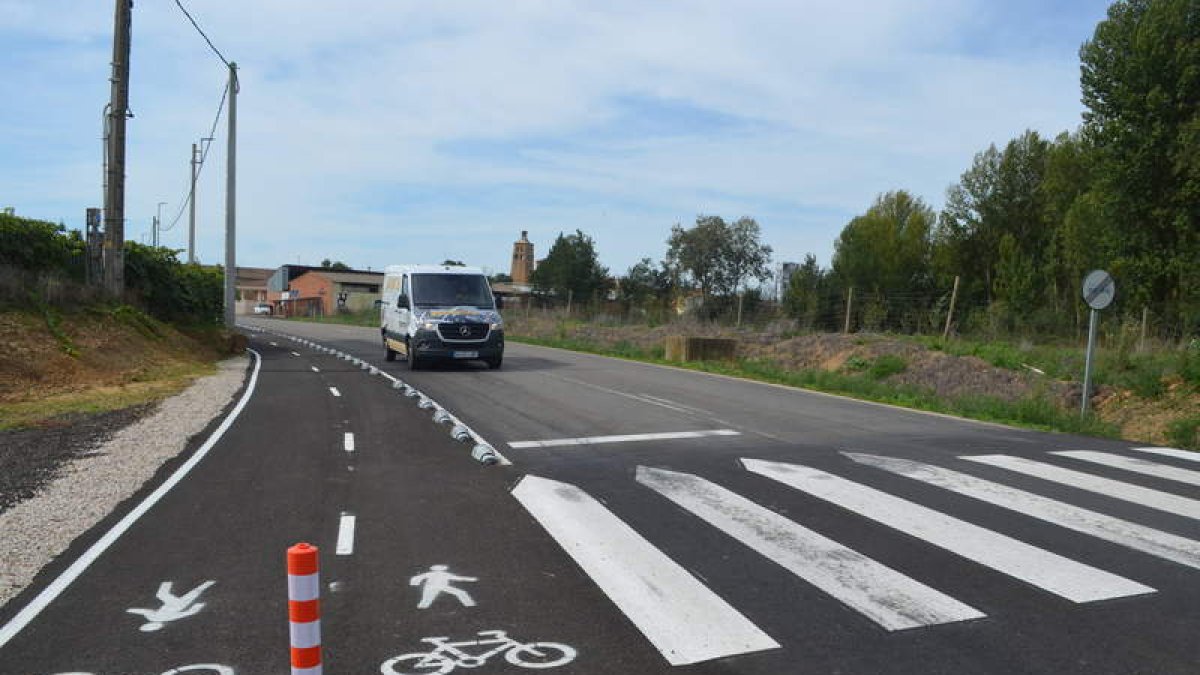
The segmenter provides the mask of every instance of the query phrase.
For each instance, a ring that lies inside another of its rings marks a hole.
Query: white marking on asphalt
[[[0,647],[2,647],[18,633],[56,598],[146,512],[187,475],[208,453],[238,417],[254,393],[261,363],[261,356],[253,349],[247,349],[254,357],[254,368],[243,396],[225,419],[199,449],[156,489],[89,548],[0,629]]]
[[[1019,473],[1085,490],[1159,510],[1195,519],[1200,519],[1200,501],[1176,495],[1031,460],[1026,458],[1000,455],[964,456],[960,459],[998,467]]]
[[[271,346],[276,346],[277,348],[278,344],[276,342],[272,341],[268,343]]]
[[[353,432],[345,432],[344,435],[344,448],[346,452],[353,452],[355,449],[355,440]]]
[[[660,652],[671,665],[680,665],[780,647],[777,643],[736,610],[585,492],[573,485],[533,476],[525,476],[511,493],[516,498]]]
[[[640,393],[638,397],[649,401],[658,405],[679,411],[707,417],[713,414],[709,411],[705,410],[667,399],[651,395],[647,393]]]
[[[441,564],[431,565],[428,571],[411,577],[409,582],[409,586],[422,586],[422,591],[420,601],[417,605],[418,609],[427,609],[443,593],[455,597],[463,607],[473,607],[477,604],[466,590],[452,586],[451,582],[465,582],[470,583],[479,581],[478,577],[470,577],[458,575],[451,572],[447,565]]]
[[[1148,453],[1196,462],[1200,462],[1200,452],[1184,450],[1174,448],[1152,447],[1136,447],[1132,450]]]
[[[556,439],[533,441],[526,441],[508,442],[509,446],[516,449],[528,448],[570,446],[660,440],[686,439],[717,436],[733,436],[740,435],[739,431],[728,429],[638,434]]]
[[[310,366],[311,370],[314,372],[320,372],[320,370],[315,366]]]
[[[749,459],[742,459],[748,470],[825,500],[990,568],[1077,603],[1089,602],[1154,592],[1153,588],[1072,560],[887,493],[805,466]]]
[[[1194,568],[1200,569],[1200,542],[1112,517],[947,469],[907,460],[855,453],[843,453],[854,461],[933,485],[1063,527]]]
[[[154,609],[132,608],[125,610],[129,613],[141,615],[147,622],[138,628],[143,632],[153,632],[161,629],[168,623],[194,615],[205,607],[205,603],[196,602],[201,594],[216,582],[212,580],[208,580],[180,597],[172,593],[173,582],[165,581],[161,583],[156,594],[157,600],[162,603],[161,607]]]
[[[300,353],[293,351],[290,352],[292,356],[297,357],[301,356]]]
[[[335,397],[340,397],[341,395],[340,391],[335,387],[330,386],[329,389],[330,393]]]
[[[1052,454],[1072,458],[1153,477],[1200,486],[1200,472],[1165,465],[1138,458],[1091,451],[1059,451]]]
[[[636,478],[638,482],[656,491],[698,517],[890,631],[983,618],[983,613],[944,594],[711,482],[690,474],[638,466]]]
[[[350,555],[353,553],[356,522],[356,516],[347,513],[343,513],[340,518],[338,535],[337,537],[335,553],[341,556]]]

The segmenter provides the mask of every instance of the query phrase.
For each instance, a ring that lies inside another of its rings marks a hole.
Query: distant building
[[[252,312],[255,304],[268,301],[268,280],[276,270],[268,268],[237,267],[235,279],[235,314],[248,314]]]
[[[792,275],[800,268],[801,264],[793,262],[782,262],[777,265],[775,279],[774,298],[780,302],[784,299],[789,289]]]
[[[527,231],[522,231],[520,239],[513,244],[513,250],[511,272],[512,283],[516,285],[526,285],[530,284],[535,267],[534,244],[527,239]]]
[[[380,272],[357,272],[335,271],[324,268],[317,268],[300,275],[290,282],[288,297],[280,302],[282,315],[289,316],[326,316],[342,311],[362,311],[374,308],[376,300],[380,299],[384,274]]]

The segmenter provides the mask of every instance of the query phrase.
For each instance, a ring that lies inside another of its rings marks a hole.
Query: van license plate
[[[478,351],[453,351],[452,354],[453,358],[460,359],[473,359],[478,358],[479,354]]]

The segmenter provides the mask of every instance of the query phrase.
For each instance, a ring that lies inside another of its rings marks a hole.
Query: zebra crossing
[[[575,485],[530,475],[519,481],[512,494],[673,666],[779,648],[781,644],[736,609],[733,599],[721,596],[609,510],[608,506]],[[911,630],[985,618],[988,614],[940,590],[936,579],[915,579],[804,525],[802,515],[789,518],[703,476],[651,466],[637,466],[634,481],[684,510],[696,527],[708,526],[730,537],[729,547],[745,547],[887,631]],[[1155,595],[1159,591],[1145,583],[992,530],[864,484],[802,463],[743,458],[740,465],[747,474],[813,497],[969,561],[1068,602],[1078,604]],[[855,463],[944,490],[1200,571],[1200,542],[1175,534],[934,464],[867,453],[844,452],[839,454]],[[957,457],[966,462],[1098,494],[1200,521],[1200,500],[1023,457],[995,454]],[[1068,450],[1048,455],[1146,476],[1191,484],[1188,474],[1200,473],[1125,455]],[[1169,449],[1132,448],[1145,454],[1196,461]]]

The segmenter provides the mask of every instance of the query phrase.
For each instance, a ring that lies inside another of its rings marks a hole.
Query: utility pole
[[[132,0],[115,0],[114,35],[109,116],[108,170],[105,200],[104,283],[107,293],[118,300],[124,295],[124,191],[126,143],[125,134],[128,109]]]
[[[225,280],[224,295],[224,314],[225,324],[228,329],[233,329],[235,325],[236,237],[236,128],[238,83],[236,62],[230,62],[229,67],[229,102],[227,152],[226,224]]]
[[[161,206],[165,205],[168,202],[158,202],[156,211],[156,215],[153,222],[153,231],[152,242],[154,247],[158,247],[160,243],[161,215]]]
[[[198,147],[196,143],[192,143],[191,166],[191,173],[189,197],[189,227],[188,238],[187,259],[189,264],[195,264],[195,259],[194,251],[195,243],[195,218],[196,210],[195,205],[198,156]]]

